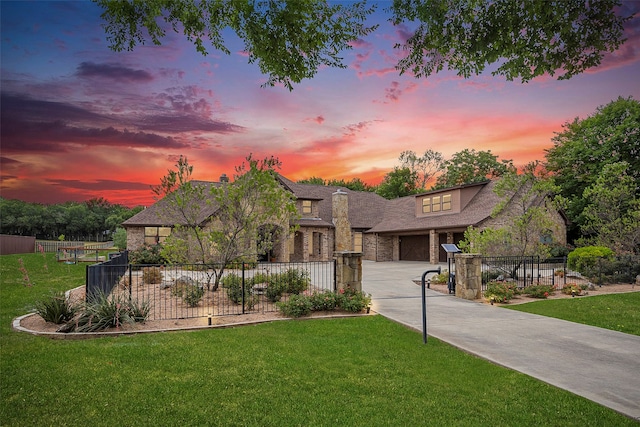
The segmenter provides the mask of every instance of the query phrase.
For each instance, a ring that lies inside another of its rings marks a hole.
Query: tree
[[[209,40],[213,48],[227,54],[231,53],[224,42],[225,29],[230,28],[244,43],[249,63],[257,62],[261,72],[269,76],[266,85],[282,84],[291,91],[293,83],[298,83],[303,79],[313,77],[319,68],[324,66],[346,68],[339,53],[351,48],[350,43],[369,34],[377,26],[365,26],[364,21],[375,9],[362,3],[332,4],[319,0],[285,2],[281,1],[157,0],[136,1],[94,0],[104,11],[101,17],[106,21],[105,30],[112,49],[118,51],[131,50],[138,44],[144,44],[147,36],[155,45],[160,44],[168,26],[175,32],[182,31],[188,40],[194,43],[197,51],[206,56],[205,39]],[[158,22],[163,20],[169,25],[163,25]]]
[[[408,168],[404,168],[394,167],[393,171],[386,174],[376,190],[377,194],[387,199],[392,199],[418,193],[418,191],[415,186],[416,178],[416,174]]]
[[[404,151],[400,154],[399,159],[401,163],[400,168],[409,168],[416,177],[415,186],[417,190],[426,190],[426,184],[434,178],[436,174],[442,171],[444,160],[441,153],[428,149],[424,153],[421,157],[418,157],[415,152],[410,150]]]
[[[502,213],[508,213],[506,222],[501,228],[491,228],[479,229],[470,227],[465,233],[465,239],[460,245],[462,250],[476,252],[486,256],[535,256],[548,257],[554,236],[563,240],[557,223],[553,220],[551,215],[562,205],[562,198],[553,197],[559,190],[550,178],[539,178],[534,172],[537,166],[537,161],[526,166],[522,174],[518,174],[513,171],[504,175],[495,185],[494,190],[501,200],[492,213],[493,218]]]
[[[443,165],[444,172],[438,177],[435,187],[439,189],[486,181],[487,179],[499,177],[506,174],[515,172],[515,168],[511,160],[502,160],[498,161],[498,156],[492,154],[490,150],[484,151],[477,151],[474,149],[465,149],[462,151],[454,154],[451,159],[445,161]]]
[[[563,125],[563,130],[553,138],[553,147],[546,151],[546,168],[554,174],[555,180],[561,189],[561,194],[568,199],[567,214],[573,225],[570,234],[573,238],[581,237],[586,219],[583,213],[588,201],[583,196],[585,189],[593,185],[606,165],[625,161],[628,165],[628,173],[635,182],[640,182],[640,102],[630,97],[626,98],[620,97],[607,105],[598,107],[592,115],[584,119],[577,118]],[[635,190],[635,196],[640,197],[640,185]]]
[[[489,64],[500,64],[491,74],[504,76],[509,80],[519,78],[524,82],[546,73],[552,76],[559,72],[558,79],[568,79],[600,64],[605,52],[617,50],[623,42],[623,24],[634,16],[616,16],[616,7],[620,6],[620,0],[608,0],[593,2],[581,0],[531,0],[527,1],[505,0],[485,1],[463,0],[394,0],[392,8],[394,15],[393,23],[399,24],[408,21],[418,22],[418,27],[410,38],[402,45],[397,45],[409,53],[397,64],[401,73],[410,71],[418,77],[425,77],[442,70],[445,66],[465,78],[482,73]]]
[[[328,184],[326,182],[323,178],[317,177],[311,177],[306,179],[298,180],[297,183],[302,184],[320,185],[324,186]]]
[[[258,255],[267,253],[277,242],[287,238],[294,229],[291,225],[298,215],[293,195],[278,184],[275,170],[280,167],[280,162],[273,157],[258,161],[249,156],[246,162],[236,168],[233,182],[210,185],[190,180],[193,168],[183,156],[177,163],[177,170],[169,172],[154,190],[159,195],[163,195],[164,215],[168,218],[178,218],[171,234],[164,242],[162,253],[165,258],[176,263],[199,263],[207,267],[208,285],[213,281],[213,290],[217,289],[222,275],[230,263],[255,260]]]
[[[616,15],[619,0],[588,2],[581,0],[532,0],[528,1],[498,0],[490,2],[471,0],[395,0],[387,10],[393,24],[418,25],[413,35],[404,43],[395,46],[409,52],[396,66],[400,73],[411,72],[418,78],[425,77],[442,70],[446,66],[464,77],[481,73],[489,64],[500,64],[493,74],[503,75],[508,79],[520,78],[524,83],[544,73],[553,75],[561,70],[560,79],[569,78],[599,64],[605,52],[614,51],[624,42],[623,25],[634,15]],[[230,28],[244,41],[250,64],[257,62],[261,71],[268,75],[267,85],[281,83],[291,90],[292,84],[314,76],[319,67],[345,67],[339,54],[353,43],[375,30],[377,26],[366,26],[366,19],[376,9],[364,1],[356,3],[329,3],[322,0],[293,1],[169,0],[94,0],[103,10],[102,16],[110,47],[117,51],[130,50],[148,40],[159,45],[168,28],[181,33],[203,54],[207,54],[204,40],[208,39],[214,49],[230,54],[224,40],[225,29]]]
[[[637,194],[638,181],[633,178],[628,162],[619,162],[605,165],[594,184],[584,190],[584,197],[587,203],[583,213],[584,220],[583,231],[587,237],[583,243],[612,248],[618,253],[640,253],[640,198]]]

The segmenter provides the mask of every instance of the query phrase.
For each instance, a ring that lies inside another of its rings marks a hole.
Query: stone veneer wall
[[[364,234],[363,247],[363,255],[365,260],[378,261],[393,261],[393,236],[383,236],[376,234]]]
[[[127,235],[127,250],[136,250],[144,245],[144,227],[129,227],[126,229]]]

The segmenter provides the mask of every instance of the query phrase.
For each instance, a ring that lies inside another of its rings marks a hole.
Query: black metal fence
[[[520,257],[482,257],[482,291],[486,290],[487,283],[491,281],[513,281],[520,288],[538,284],[555,286],[559,291],[568,283],[592,283],[600,286],[613,283],[634,283],[640,272],[640,258],[636,255],[627,255],[612,257],[583,257],[572,267],[566,257],[556,258],[542,258],[534,256]]]
[[[542,259],[536,256],[526,256],[522,257],[514,256],[503,256],[501,257],[482,257],[482,291],[486,290],[487,283],[494,281],[511,281],[517,284],[519,288],[538,284],[555,286],[557,289],[561,289],[567,284],[568,276],[571,272],[567,268],[567,257]]]
[[[114,261],[88,266],[92,274],[87,273],[87,296],[101,293],[107,295],[122,296],[150,306],[149,320],[179,319],[199,317],[265,313],[277,311],[275,302],[287,300],[291,295],[301,293],[307,294],[336,289],[335,261],[322,262],[290,263],[261,263],[239,264],[226,267],[220,276],[220,266],[207,268],[200,264],[182,265],[118,265]]]
[[[129,266],[128,259],[128,252],[124,251],[117,254],[113,254],[109,260],[101,263],[87,266],[86,271],[86,296],[87,300],[94,298],[100,295],[109,295],[125,274]]]

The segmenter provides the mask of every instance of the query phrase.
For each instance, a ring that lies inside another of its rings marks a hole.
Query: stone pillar
[[[344,251],[346,252],[334,252],[334,258],[336,261],[336,286],[338,290],[346,288],[350,288],[358,291],[362,291],[362,254],[360,253]]]
[[[481,259],[481,255],[477,254],[464,254],[460,253],[454,255],[455,265],[455,283],[456,281],[455,294],[458,297],[470,300],[480,299],[482,296],[481,286],[482,288]]]
[[[337,252],[352,251],[352,245],[351,226],[348,217],[348,194],[340,189],[334,193],[332,195],[332,213],[333,223],[335,227],[335,251]]]

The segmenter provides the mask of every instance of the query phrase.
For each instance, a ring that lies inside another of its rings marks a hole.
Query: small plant
[[[323,292],[316,292],[309,296],[311,303],[313,311],[328,311],[335,310],[338,305],[338,297],[336,293],[331,291],[325,291]]]
[[[555,290],[554,286],[548,285],[532,285],[534,286],[529,286],[524,289],[522,293],[530,297],[535,298],[545,299],[549,296],[553,294]]]
[[[517,288],[514,284],[505,282],[490,282],[487,284],[487,288],[484,294],[485,298],[492,301],[500,303],[508,303],[514,296],[518,294]]]
[[[431,277],[430,281],[434,284],[445,284],[447,283],[449,278],[449,274],[448,270],[444,270],[439,274],[437,274]]]
[[[569,283],[571,284],[567,284],[563,287],[562,292],[567,295],[581,295],[583,290],[580,286],[574,283]]]
[[[364,292],[349,288],[344,288],[339,290],[338,295],[338,307],[346,311],[354,313],[358,313],[368,308],[371,303],[371,296]]]
[[[162,272],[159,267],[146,267],[142,269],[142,279],[144,284],[157,284],[162,282],[162,276],[163,278]]]
[[[149,305],[144,302],[140,303],[131,301],[126,297],[122,295],[116,295],[106,296],[102,294],[93,297],[90,301],[86,303],[79,316],[66,324],[70,327],[64,331],[91,332],[101,331],[113,327],[118,328],[125,323],[142,322],[146,320],[149,313]]]
[[[196,285],[194,285],[187,287],[183,295],[183,299],[188,306],[189,307],[196,307],[204,295],[204,289]]]
[[[564,277],[565,273],[563,269],[557,269],[554,271],[554,275],[561,278]]]
[[[66,323],[74,317],[77,311],[75,306],[68,301],[63,292],[52,292],[49,297],[36,302],[35,306],[37,314],[41,316],[45,321],[60,324]]]
[[[312,305],[309,297],[300,295],[293,294],[287,301],[277,302],[276,304],[279,310],[287,317],[297,318],[308,315],[312,309]]]

